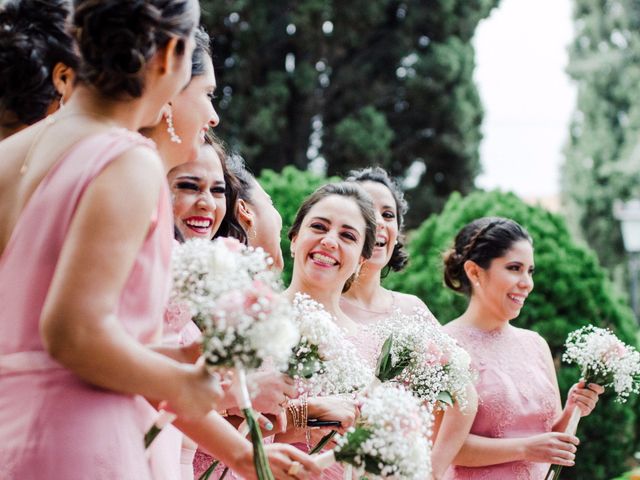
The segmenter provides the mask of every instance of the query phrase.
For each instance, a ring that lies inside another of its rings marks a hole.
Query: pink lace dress
[[[156,413],[146,401],[137,396],[120,394],[89,385],[52,359],[45,350],[39,331],[40,316],[71,221],[87,187],[113,159],[135,146],[145,145],[154,148],[150,142],[139,135],[125,130],[114,130],[82,139],[60,158],[36,189],[25,208],[0,259],[0,393],[0,479],[25,479],[47,477],[69,480],[145,480],[164,477],[153,474],[143,446],[144,433],[154,420]],[[118,319],[129,334],[142,344],[158,340],[169,286],[169,266],[172,235],[172,222],[168,188],[162,194],[150,229],[138,253],[120,297],[117,312]]]
[[[553,424],[559,413],[559,400],[556,382],[549,367],[549,352],[545,341],[535,332],[507,325],[503,328],[488,332],[454,322],[444,326],[445,331],[459,342],[472,357],[472,366],[479,373],[479,380],[476,386],[478,397],[478,411],[471,429],[472,434],[493,438],[514,438],[530,436],[551,431]],[[550,464],[519,461],[482,467],[466,467],[454,466],[449,469],[445,478],[452,480],[501,480],[505,479],[522,480],[543,480]]]

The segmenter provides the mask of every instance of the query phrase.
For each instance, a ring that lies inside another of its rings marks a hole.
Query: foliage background
[[[570,50],[570,61],[568,72],[578,86],[577,108],[573,117],[563,170],[563,199],[571,228],[596,251],[603,265],[610,269],[617,282],[625,286],[625,255],[618,221],[613,216],[613,204],[616,199],[626,200],[640,195],[640,72],[640,0],[574,0],[574,22],[576,35]]]
[[[399,178],[411,177],[406,194],[414,207],[408,225],[416,226],[432,212],[439,210],[451,191],[470,192],[479,169],[479,147],[482,109],[473,77],[475,54],[471,41],[477,25],[498,4],[500,0],[442,0],[426,2],[422,0],[201,0],[203,20],[213,38],[214,61],[221,95],[218,106],[222,121],[218,129],[221,137],[244,155],[254,172],[267,168],[279,171],[288,164],[305,170],[312,160],[323,159],[329,175],[342,174],[352,168],[378,163]]]

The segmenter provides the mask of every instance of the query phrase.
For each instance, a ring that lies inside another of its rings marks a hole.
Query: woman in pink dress
[[[578,405],[584,417],[592,411],[603,388],[597,385],[580,383],[573,386],[563,411],[552,357],[548,345],[542,337],[533,331],[514,327],[508,322],[517,317],[533,287],[534,262],[532,241],[528,233],[514,221],[502,218],[481,218],[466,225],[456,236],[454,247],[445,256],[445,282],[448,287],[469,297],[469,306],[462,315],[445,326],[445,331],[456,339],[472,358],[472,366],[478,371],[479,381],[476,386],[479,400],[478,411],[470,433],[447,476],[451,479],[494,479],[543,480],[551,463],[572,467],[578,442],[575,436],[563,433],[574,407]]]
[[[0,141],[42,119],[69,99],[73,84],[74,72],[79,62],[73,39],[69,32],[70,2],[66,0],[15,0],[8,2],[4,2],[0,11],[0,101],[2,108],[0,115]]]
[[[342,295],[340,306],[349,317],[364,327],[361,335],[367,335],[367,327],[386,320],[396,311],[412,315],[417,308],[425,312],[425,320],[439,325],[424,303],[418,297],[386,289],[381,284],[382,279],[391,271],[402,271],[408,260],[408,253],[404,250],[402,228],[405,214],[408,207],[401,191],[382,168],[374,167],[351,172],[346,180],[358,182],[371,197],[374,203],[377,223],[376,244],[371,257],[363,264],[358,277],[349,290]],[[469,384],[467,395],[467,404],[462,412],[457,404],[443,412],[436,412],[437,421],[432,451],[432,470],[434,479],[441,479],[469,433],[475,414],[477,403],[475,389]]]
[[[179,364],[141,345],[157,339],[168,288],[168,267],[171,244],[171,217],[164,175],[165,168],[150,143],[132,131],[157,122],[162,105],[180,91],[189,78],[193,33],[200,13],[196,1],[78,1],[75,5],[76,36],[82,57],[75,92],[63,111],[10,137],[0,145],[0,193],[0,300],[3,306],[0,322],[4,325],[0,349],[0,465],[3,478],[29,478],[42,475],[64,479],[152,479],[143,446],[143,436],[155,413],[139,395],[167,401],[182,418],[200,418],[214,407],[220,390],[212,383],[204,367]]]
[[[364,260],[370,257],[374,247],[375,237],[375,215],[371,201],[365,192],[356,184],[344,182],[322,186],[308,197],[299,209],[289,233],[291,241],[291,253],[294,258],[292,281],[285,293],[292,299],[298,292],[306,294],[323,306],[357,349],[364,361],[373,367],[375,363],[375,348],[370,339],[359,335],[359,326],[344,313],[340,306],[340,297],[344,289],[349,289],[355,274]],[[308,418],[341,421],[340,432],[352,425],[357,414],[353,400],[338,397],[310,397],[308,401]],[[323,472],[322,479],[342,479],[343,468],[338,464]],[[306,432],[300,430],[291,432],[287,440],[304,446]],[[314,441],[320,438],[330,430],[322,429],[314,434]]]

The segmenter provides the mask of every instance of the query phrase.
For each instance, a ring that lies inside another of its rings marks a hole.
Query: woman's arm
[[[117,392],[142,395],[149,398],[169,401],[173,410],[184,416],[203,416],[214,407],[219,393],[203,366],[181,365],[141,345],[126,332],[116,317],[119,298],[129,276],[137,254],[148,232],[152,215],[157,207],[161,183],[166,180],[158,157],[146,148],[138,147],[127,152],[111,163],[88,187],[79,204],[69,228],[43,309],[40,321],[40,331],[46,349],[53,358],[87,382]]]
[[[594,409],[600,394],[604,393],[604,388],[596,384],[589,384],[587,389],[583,381],[573,385],[569,391],[564,409],[562,409],[560,393],[553,358],[549,347],[546,341],[541,336],[540,341],[544,350],[547,369],[549,377],[553,383],[556,394],[555,395],[556,411],[560,412],[553,425],[552,431],[559,432],[564,432],[566,429],[573,410],[577,406],[581,411],[581,416],[588,416]]]
[[[243,437],[224,419],[214,411],[203,419],[192,421],[181,419],[175,420],[175,425],[203,449],[226,465],[232,470],[248,480],[257,479],[253,463],[253,451],[251,443]],[[307,472],[298,473],[298,478],[306,478],[307,473],[320,473],[311,457],[298,450],[287,445],[273,444],[264,447],[275,477],[279,479],[288,479],[293,478],[286,473],[294,461],[299,462]]]
[[[462,411],[458,403],[455,404],[444,412],[440,425],[433,444],[432,453],[432,470],[434,480],[441,479],[464,444],[472,426],[477,410],[477,394],[475,389],[472,385],[468,385],[466,394],[467,400],[466,409]]]
[[[524,461],[559,464],[565,466],[574,466],[575,452],[579,441],[575,436],[562,433],[550,432],[533,436],[520,438],[492,438],[469,434],[453,463],[457,465],[469,467],[480,467],[516,461]]]

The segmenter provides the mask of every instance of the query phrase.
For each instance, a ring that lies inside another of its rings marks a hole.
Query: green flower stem
[[[322,438],[315,447],[314,447],[309,451],[309,455],[312,455],[322,450],[328,443],[337,433],[337,431],[333,430]]]
[[[266,455],[262,441],[262,437],[259,425],[251,408],[243,409],[243,414],[247,422],[251,436],[251,440],[253,447],[253,460],[258,480],[275,480],[270,468]]]
[[[217,460],[212,463],[208,469],[204,471],[200,477],[199,476],[198,480],[208,480],[213,473],[215,469],[218,466],[219,462]]]

